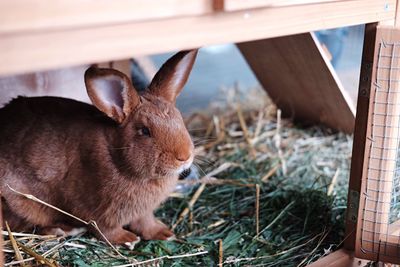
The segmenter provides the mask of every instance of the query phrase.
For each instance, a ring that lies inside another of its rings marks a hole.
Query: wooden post
[[[377,24],[367,24],[365,28],[364,41],[361,69],[358,98],[355,125],[353,146],[348,195],[347,213],[345,225],[346,225],[346,232],[344,246],[346,249],[353,250],[355,249],[359,203],[361,188],[361,180],[363,173],[363,166],[366,166],[367,160],[365,157],[365,149],[369,149],[365,145],[367,139],[366,138],[370,131],[368,127],[369,123],[368,116],[369,113],[371,80],[373,70],[372,66],[373,66],[375,46],[376,30]]]

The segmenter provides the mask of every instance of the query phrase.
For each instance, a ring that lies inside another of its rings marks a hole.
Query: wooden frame
[[[400,12],[399,3],[395,0],[253,0],[244,1],[238,0],[167,0],[155,6],[151,1],[139,0],[118,0],[114,1],[100,0],[76,1],[61,0],[57,1],[43,0],[39,4],[33,0],[5,0],[0,2],[0,77],[4,76],[81,64],[122,59],[136,55],[141,55],[229,42],[240,42],[302,33],[322,29],[377,22],[395,25],[396,11]],[[373,73],[376,33],[376,24],[369,24],[366,29],[357,111],[349,192],[348,214],[346,221],[347,237],[344,246],[359,255],[360,248],[356,244],[356,237],[360,230],[359,223],[361,211],[359,202],[362,191],[362,177],[365,177],[369,150],[367,137],[370,133],[370,96]],[[354,262],[353,253],[341,250],[312,265],[315,266],[351,266]],[[398,232],[398,224],[392,224],[389,231]]]
[[[353,157],[363,157],[363,165],[355,166],[360,172],[358,177],[352,177],[353,180],[361,180],[359,191],[359,201],[356,224],[355,256],[377,261],[386,261],[394,263],[400,263],[399,252],[399,237],[391,236],[390,233],[396,232],[399,223],[389,224],[389,216],[393,178],[396,173],[398,143],[400,116],[400,85],[397,81],[400,77],[400,63],[396,49],[400,40],[400,30],[387,26],[377,28],[375,42],[370,45],[369,56],[373,55],[373,62],[369,67],[369,75],[367,79],[368,89],[363,95],[368,98],[368,107],[364,106],[366,119],[360,127],[364,127],[365,134],[363,154],[356,156],[357,150],[353,150]],[[355,213],[347,218],[348,223],[353,222]]]
[[[261,8],[254,9],[255,0],[246,1],[248,9],[241,5],[239,12],[210,12],[212,0],[177,1],[167,1],[171,6],[167,10],[175,10],[174,16],[165,15],[160,8],[155,9],[150,1],[129,0],[118,9],[114,7],[122,1],[102,3],[87,20],[79,19],[71,25],[70,18],[81,17],[79,2],[45,0],[44,9],[37,12],[45,16],[50,16],[50,20],[42,20],[41,16],[26,18],[19,25],[16,21],[24,15],[19,7],[23,4],[34,5],[32,0],[5,0],[0,2],[0,17],[8,18],[0,31],[0,61],[7,64],[0,64],[0,75],[8,75],[88,63],[122,59],[136,55],[158,53],[220,43],[246,41],[312,31],[324,28],[330,28],[395,19],[396,0],[356,0],[324,1],[296,0],[297,5],[267,5]],[[132,15],[126,14],[120,19],[105,16],[106,10],[112,10],[111,14],[117,14],[120,10],[126,8],[127,3],[140,5],[141,14],[148,14],[149,19],[143,20],[134,12]],[[51,16],[51,12],[61,3],[70,6],[66,16]],[[6,14],[16,12],[15,18]],[[191,2],[181,7],[182,2]],[[226,4],[237,0],[227,0]],[[28,5],[22,10],[30,10]],[[90,1],[94,6],[94,0]]]

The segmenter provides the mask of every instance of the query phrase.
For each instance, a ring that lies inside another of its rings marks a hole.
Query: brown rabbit
[[[126,76],[116,70],[91,68],[85,72],[85,82],[88,94],[94,106],[72,100],[54,97],[16,98],[0,110],[0,185],[4,218],[14,230],[27,230],[37,227],[48,234],[61,230],[66,232],[74,227],[80,226],[78,222],[50,208],[27,199],[10,190],[8,186],[23,193],[31,194],[45,201],[87,221],[94,220],[109,241],[119,244],[138,240],[137,234],[145,239],[166,239],[174,234],[166,226],[154,217],[153,212],[174,188],[180,172],[190,166],[193,160],[194,146],[180,114],[175,105],[175,100],[187,80],[197,54],[197,50],[179,52],[167,61],[160,69],[147,89],[142,93],[137,93]]]

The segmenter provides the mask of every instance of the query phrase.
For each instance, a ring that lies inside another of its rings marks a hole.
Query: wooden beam
[[[290,6],[299,5],[303,5],[315,3],[340,2],[347,1],[345,0],[249,0],[245,1],[241,0],[225,0],[224,2],[224,6],[223,10],[228,11],[236,11],[246,9],[258,8],[263,7],[270,7],[287,6],[292,5]]]
[[[4,0],[0,2],[0,33],[13,33],[21,31],[34,31],[53,30],[59,28],[66,28],[87,27],[107,24],[124,23],[141,20],[149,20],[170,18],[176,16],[188,16],[203,15],[211,13],[215,10],[222,11],[232,11],[247,10],[257,8],[274,8],[288,6],[297,6],[315,4],[320,5],[324,3],[342,2],[351,2],[348,0],[249,0],[245,1],[239,0],[165,0],[161,3],[155,4],[150,1],[144,0],[115,0],[111,2],[107,0],[93,0],[77,1],[59,0],[55,1],[51,0],[41,0],[39,3],[34,0]]]
[[[368,159],[365,157],[366,151],[370,148],[365,145],[370,132],[369,122],[370,90],[372,85],[371,80],[373,69],[375,46],[376,30],[377,24],[369,24],[365,27],[363,52],[362,59],[357,108],[354,133],[352,154],[349,185],[346,222],[346,237],[344,247],[349,250],[355,250],[357,228],[361,225],[357,225],[359,210],[359,202],[361,191],[361,185],[363,173],[363,167],[367,165]]]
[[[307,33],[295,35],[237,44],[258,79],[271,98],[282,111],[285,117],[291,117],[298,121],[308,124],[321,123],[335,129],[341,130],[349,133],[353,132],[355,115],[355,106],[350,97],[341,84],[331,64],[324,54],[321,46],[313,34]]]
[[[239,42],[288,35],[322,29],[394,19],[395,7],[395,0],[349,0],[337,2],[313,3],[304,5],[272,7],[232,12],[223,12],[197,16],[182,17],[157,20],[127,22],[123,24],[115,24],[107,23],[103,26],[74,28],[59,28],[47,31],[31,31],[0,34],[0,76],[48,69],[73,65],[122,59],[138,55],[151,54],[215,44],[231,42]]]
[[[132,22],[132,21],[162,19],[169,18],[176,16],[187,16],[204,15],[213,11],[210,0],[164,0],[156,4],[154,2],[146,0],[87,0],[81,1],[59,0],[40,0],[39,2],[35,0],[2,0],[0,3],[0,34],[22,32],[73,28],[90,27],[102,25]]]

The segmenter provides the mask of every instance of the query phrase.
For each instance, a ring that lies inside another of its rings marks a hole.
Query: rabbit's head
[[[115,122],[114,126],[107,128],[106,136],[110,139],[108,152],[113,160],[119,171],[143,179],[153,179],[172,176],[176,176],[191,165],[194,157],[194,146],[190,136],[185,126],[181,115],[175,106],[176,99],[187,80],[197,55],[197,50],[179,52],[168,60],[157,73],[145,92],[138,93],[132,85],[129,79],[121,72],[111,69],[102,69],[91,67],[85,72],[85,82],[88,94],[94,106]]]

